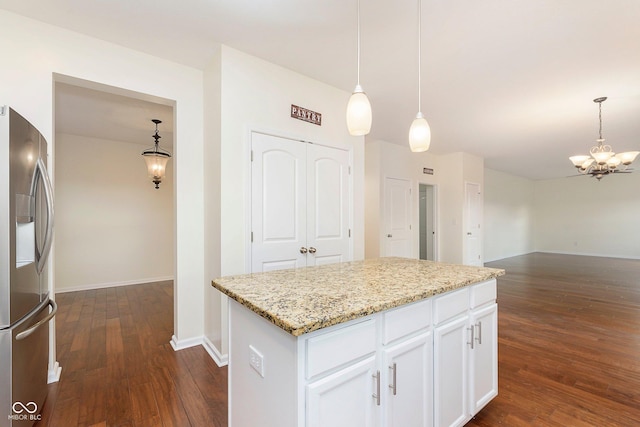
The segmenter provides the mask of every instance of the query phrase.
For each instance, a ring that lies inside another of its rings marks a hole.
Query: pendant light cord
[[[359,81],[360,75],[360,0],[358,0],[357,3],[357,84],[359,87],[360,83],[360,79]]]
[[[422,1],[418,0],[418,112],[421,112],[421,14],[421,5]]]

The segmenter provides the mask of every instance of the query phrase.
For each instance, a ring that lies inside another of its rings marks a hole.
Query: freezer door
[[[55,303],[47,300],[17,325],[13,328],[11,336],[11,389],[10,406],[6,416],[0,410],[0,418],[12,416],[12,427],[21,427],[32,426],[38,419],[47,394],[48,334],[48,321],[55,315],[56,307]],[[51,305],[51,311],[47,308]]]

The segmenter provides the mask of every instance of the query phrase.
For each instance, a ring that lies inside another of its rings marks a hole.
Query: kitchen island
[[[230,350],[229,355],[229,426],[387,426],[462,425],[497,394],[497,330],[496,277],[503,274],[502,270],[400,258],[382,258],[298,269],[226,277],[213,280],[212,285],[229,297]]]

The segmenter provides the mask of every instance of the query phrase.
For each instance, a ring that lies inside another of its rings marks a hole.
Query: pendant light
[[[154,146],[142,152],[147,167],[148,175],[154,184],[156,189],[159,189],[159,185],[165,176],[167,162],[172,154],[165,150],[159,149],[159,139],[161,138],[158,133],[158,124],[162,123],[162,121],[154,118],[151,122],[155,123],[155,133],[153,136],[155,142]]]
[[[351,135],[356,136],[367,135],[370,131],[372,120],[372,115],[371,106],[368,97],[364,92],[360,84],[360,0],[357,3],[357,84],[348,102],[346,113],[346,118],[348,130]]]
[[[412,152],[423,152],[428,150],[430,146],[431,134],[430,128],[428,123],[421,112],[421,0],[418,0],[418,112],[410,127],[409,134],[409,139],[410,147]]]

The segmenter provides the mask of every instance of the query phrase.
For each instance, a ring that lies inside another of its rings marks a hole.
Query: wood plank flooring
[[[508,274],[498,279],[499,323],[499,395],[466,426],[632,427],[640,425],[640,261],[535,253],[494,262],[487,266],[505,268]],[[218,368],[205,351],[199,347],[174,352],[168,343],[173,331],[173,299],[171,282],[58,294],[57,338],[58,359],[63,367],[61,382],[50,385],[50,394],[43,409],[43,419],[37,426],[227,426],[227,368]]]
[[[535,253],[489,263],[489,267],[505,268],[508,274],[498,279],[499,335],[499,396],[487,405],[467,426],[536,426],[581,427],[640,426],[640,260],[634,260]]]
[[[89,291],[56,294],[59,309],[56,319],[58,360],[63,368],[61,381],[49,385],[49,394],[38,427],[105,426],[227,426],[227,369],[218,367],[201,346],[175,352],[169,343],[173,333],[173,283],[170,281]]]

